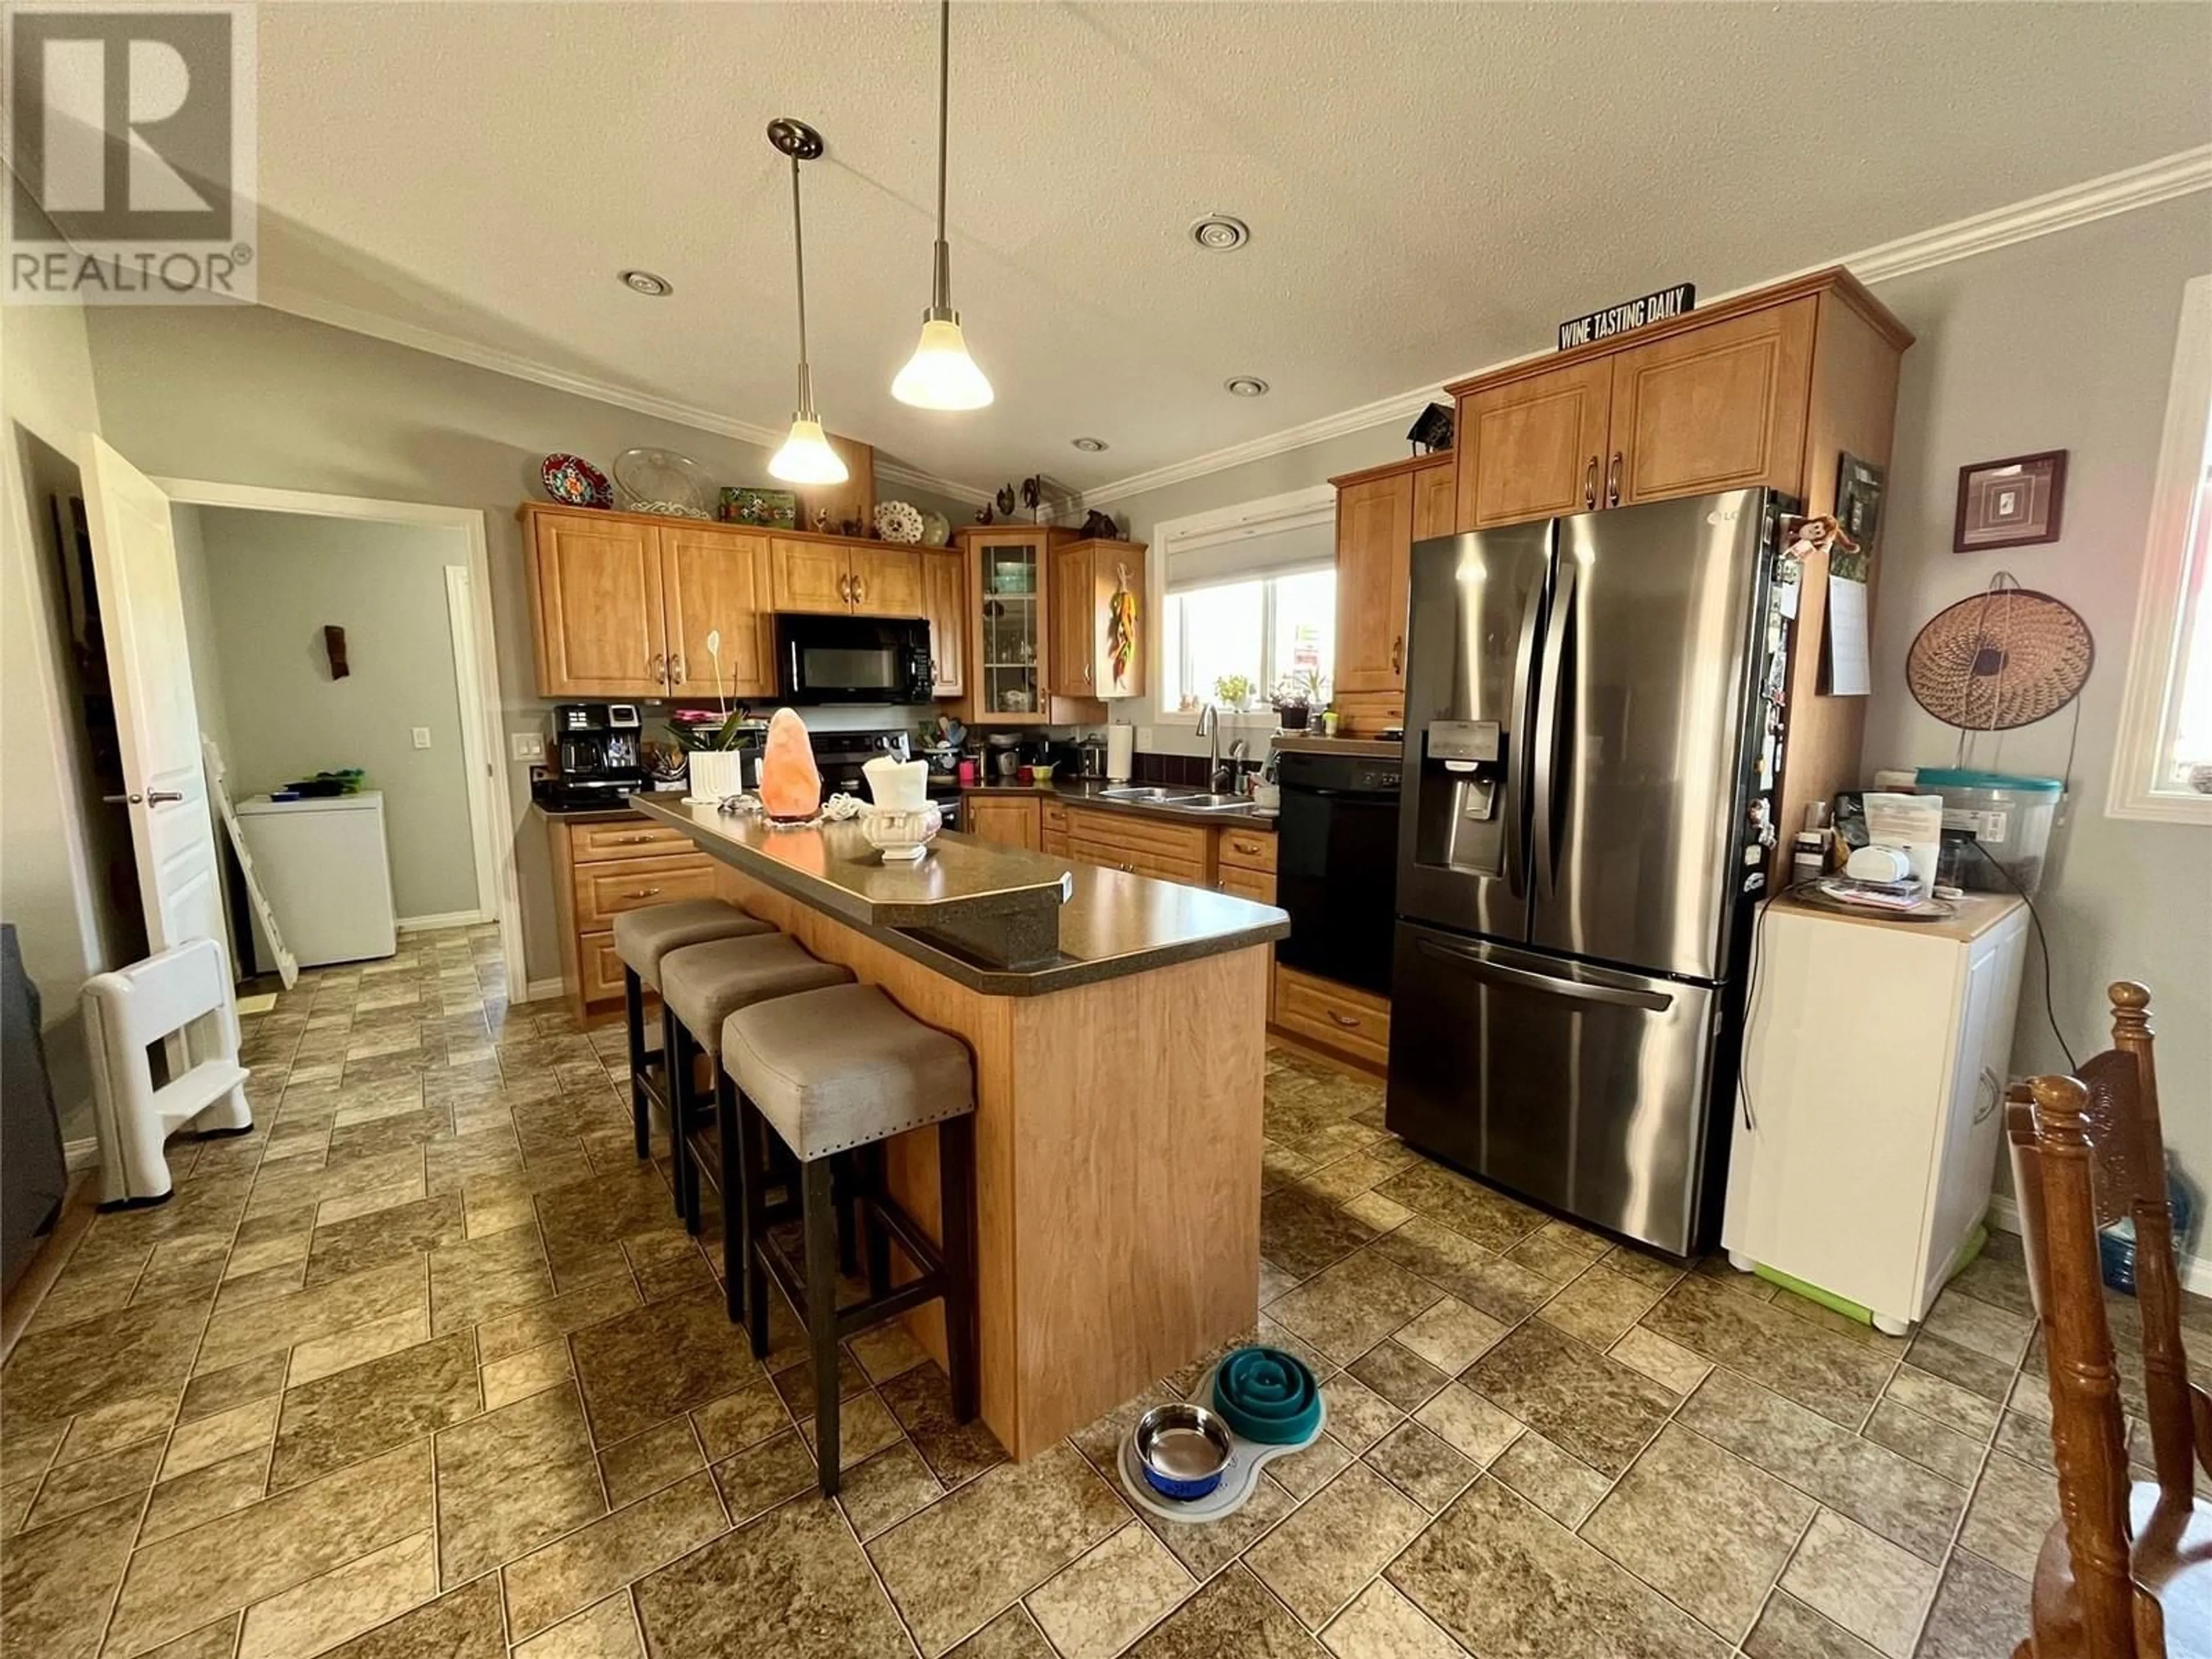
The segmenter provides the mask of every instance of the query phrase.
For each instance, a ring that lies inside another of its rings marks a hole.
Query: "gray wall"
[[[538,470],[546,453],[566,450],[605,465],[626,447],[658,445],[688,453],[719,479],[765,480],[767,454],[756,446],[265,309],[105,307],[91,315],[91,349],[109,441],[149,474],[482,509],[487,525],[504,730],[544,732],[548,705],[535,696],[529,604],[516,508],[543,496]],[[533,981],[557,977],[560,959],[544,827],[528,810],[527,766],[501,758],[517,823],[514,840],[528,973]],[[972,510],[902,486],[879,489],[965,520]]]
[[[219,678],[220,719],[201,720],[223,744],[233,799],[241,799],[320,769],[358,765],[384,798],[395,906],[402,919],[477,911],[478,901],[445,569],[467,564],[467,541],[454,529],[210,507],[198,511],[207,610],[191,644],[196,675],[204,655]],[[332,678],[321,635],[325,623],[345,628],[350,674]],[[412,747],[411,728],[429,730],[430,748]],[[179,541],[180,568],[191,563]]]

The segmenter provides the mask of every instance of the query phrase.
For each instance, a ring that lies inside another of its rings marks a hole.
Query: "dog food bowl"
[[[1228,1425],[1212,1412],[1193,1403],[1179,1401],[1152,1408],[1138,1422],[1132,1440],[1137,1460],[1147,1483],[1161,1495],[1182,1502],[1202,1498],[1214,1492],[1228,1466],[1233,1450]]]

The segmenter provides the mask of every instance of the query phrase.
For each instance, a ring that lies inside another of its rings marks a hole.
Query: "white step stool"
[[[93,1072],[94,1114],[100,1149],[101,1207],[149,1206],[167,1200],[173,1189],[162,1148],[168,1136],[189,1122],[204,1133],[243,1133],[253,1127],[243,1086],[251,1072],[238,1062],[239,1042],[225,954],[215,940],[192,939],[120,970],[94,975],[82,988],[82,1004]],[[149,1046],[173,1036],[179,1040],[170,1050],[183,1054],[183,1072],[156,1089],[153,1085]]]

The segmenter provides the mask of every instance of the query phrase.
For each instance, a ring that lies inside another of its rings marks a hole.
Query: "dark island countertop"
[[[1289,933],[1288,916],[1280,909],[1203,889],[1035,854],[950,832],[939,834],[918,865],[885,864],[854,822],[829,823],[808,830],[774,830],[760,817],[633,796],[632,804],[644,817],[686,831],[702,849],[746,876],[827,914],[969,988],[996,995],[1036,995],[1272,942]]]

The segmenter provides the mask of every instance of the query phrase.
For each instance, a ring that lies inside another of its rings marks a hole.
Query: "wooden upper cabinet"
[[[1139,607],[1146,587],[1145,545],[1127,541],[1088,539],[1054,549],[1050,556],[1047,585],[1050,607],[1050,692],[1060,697],[1109,701],[1143,695],[1144,645],[1140,615],[1127,656],[1117,671],[1114,650],[1114,615],[1117,594],[1126,593]]]
[[[965,696],[967,644],[967,583],[965,555],[957,548],[926,550],[921,554],[924,613],[930,629],[933,695],[940,698]]]
[[[1050,608],[1049,691],[1059,696],[1085,698],[1095,696],[1097,661],[1092,620],[1093,599],[1092,562],[1089,544],[1076,544],[1054,550],[1049,556],[1047,584]]]
[[[911,546],[855,546],[849,550],[852,604],[849,608],[856,615],[917,619],[926,614],[921,551]]]
[[[1608,505],[1621,505],[1760,485],[1801,492],[1817,301],[1808,296],[1692,329],[1643,345],[1629,344],[1612,356]]]
[[[1604,357],[1484,387],[1459,400],[1456,526],[1464,531],[1582,512],[1601,504],[1613,380],[1613,361]]]
[[[668,684],[674,696],[701,696],[718,691],[732,698],[769,697],[775,692],[769,542],[765,534],[702,526],[693,528],[665,527],[658,531],[669,662]]]
[[[1412,538],[1416,542],[1454,534],[1456,522],[1456,471],[1449,457],[1413,471],[1413,498],[1412,510]]]
[[[780,611],[845,613],[850,612],[850,561],[847,548],[831,544],[777,537],[771,539],[772,596],[774,609]]]
[[[668,645],[663,619],[663,568],[655,526],[592,513],[546,511],[526,508],[538,692],[546,696],[625,697],[664,696]]]
[[[1336,518],[1337,633],[1334,688],[1344,693],[1395,691],[1403,687],[1404,646],[1415,489],[1413,476],[1401,468],[1377,476],[1357,476],[1339,481]]]

